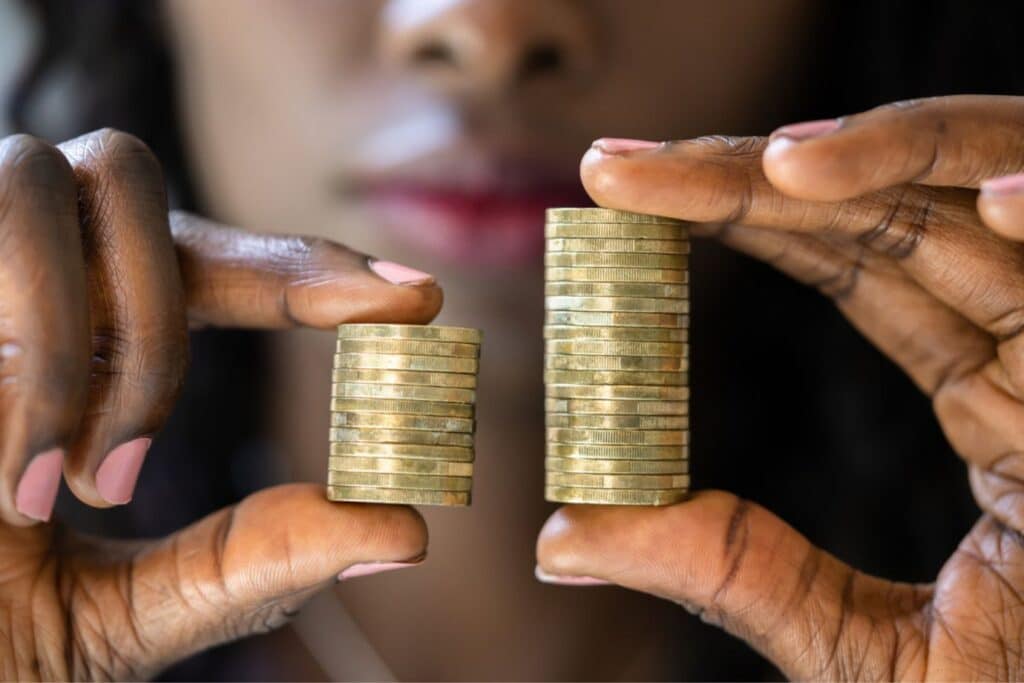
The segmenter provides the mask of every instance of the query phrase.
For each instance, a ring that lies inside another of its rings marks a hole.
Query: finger
[[[101,130],[60,145],[72,166],[78,186],[79,209],[89,285],[92,334],[92,361],[88,407],[64,467],[69,486],[82,501],[98,507],[129,502],[151,438],[170,414],[184,379],[188,355],[186,304],[168,224],[164,182],[160,165],[148,148],[135,137],[117,131]]]
[[[70,167],[58,150],[30,136],[13,136],[0,141],[0,478],[0,514],[5,522],[18,525],[49,518],[59,486],[64,451],[70,445],[86,404],[89,363],[89,324],[86,297],[86,278],[79,236],[75,185]]]
[[[431,275],[391,262],[379,261],[332,242],[315,238],[256,234],[220,225],[182,212],[172,212],[170,218],[192,323],[232,327],[287,328],[301,325],[326,329],[345,322],[427,323],[438,314],[443,300],[442,291]]]
[[[978,211],[985,224],[1006,238],[1019,241],[1024,240],[1024,172],[1012,175],[994,178],[983,183],[977,201]]]
[[[704,492],[681,504],[660,508],[631,508],[604,506],[568,506],[554,513],[541,532],[537,546],[539,575],[553,582],[571,582],[573,577],[592,577],[671,600],[750,643],[791,678],[809,679],[891,678],[890,657],[894,651],[899,659],[918,656],[911,648],[888,649],[884,638],[873,637],[882,624],[885,628],[907,626],[929,597],[930,589],[889,582],[861,574],[819,549],[767,510],[723,492]],[[906,670],[908,662],[896,661],[897,670]]]
[[[833,201],[848,199],[906,183],[977,188],[987,178],[1024,171],[1024,141],[1019,123],[1024,115],[1024,97],[963,95],[898,102],[848,117],[786,126],[775,131],[764,154],[764,171],[772,183],[786,194],[808,200]]]
[[[346,576],[370,573],[371,568],[390,569],[397,563],[418,563],[425,556],[428,530],[417,511],[403,506],[331,503],[325,499],[322,485],[284,485],[252,495],[234,507],[219,512],[133,556],[130,572],[112,571],[103,559],[81,570],[83,586],[90,577],[103,582],[113,594],[102,626],[107,640],[118,645],[116,654],[98,648],[96,664],[118,676],[142,680],[166,665],[212,645],[276,628],[284,623],[314,592],[333,583],[344,569]]]

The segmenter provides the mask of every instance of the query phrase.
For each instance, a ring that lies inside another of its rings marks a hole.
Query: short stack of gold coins
[[[386,324],[344,324],[339,326],[332,378],[331,421],[327,495],[330,500],[401,504],[461,506],[470,504],[474,455],[475,403],[481,339],[480,330],[458,327]]]
[[[689,489],[688,287],[689,241],[685,224],[671,219],[598,208],[557,208],[546,211],[545,295],[546,499],[553,502],[628,505],[667,505],[684,499]]]

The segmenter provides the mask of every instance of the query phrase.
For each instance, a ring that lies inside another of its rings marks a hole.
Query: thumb
[[[326,500],[322,485],[294,484],[268,489],[250,496],[237,505],[218,512],[138,553],[128,573],[130,584],[130,632],[114,642],[138,644],[136,672],[155,672],[171,663],[212,645],[277,628],[317,591],[335,582],[343,570],[353,567],[352,576],[370,572],[358,566],[376,564],[393,569],[396,563],[417,563],[426,555],[427,529],[422,517],[412,508],[400,506],[334,503]]]
[[[863,575],[815,546],[773,514],[755,504],[724,492],[708,491],[674,506],[655,508],[596,506],[569,506],[561,508],[545,524],[537,543],[538,577],[545,582],[581,585],[609,582],[671,600],[750,643],[791,678],[847,678],[858,665],[863,678],[889,678],[892,652],[882,652],[878,632],[886,622],[894,622],[893,604],[910,612],[914,588]]]

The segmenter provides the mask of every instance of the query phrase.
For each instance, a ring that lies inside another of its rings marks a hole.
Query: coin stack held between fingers
[[[456,327],[382,324],[347,324],[339,326],[332,380],[330,451],[326,497],[335,501],[454,506],[470,504],[474,455],[475,402],[481,338],[480,330]]]
[[[546,499],[553,502],[631,505],[665,505],[683,500],[689,489],[688,286],[689,238],[684,223],[670,219],[599,208],[560,208],[546,211],[545,326]]]

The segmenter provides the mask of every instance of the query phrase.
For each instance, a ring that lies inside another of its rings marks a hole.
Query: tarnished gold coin
[[[679,416],[688,415],[689,409],[689,403],[684,401],[640,400],[610,399],[605,400],[545,398],[545,409],[550,414],[565,413],[576,415],[596,415]]]
[[[473,473],[473,464],[469,462],[454,462],[431,459],[401,458],[372,457],[367,456],[330,456],[328,460],[328,469],[334,471],[419,474],[443,476],[472,477]]]
[[[394,458],[412,458],[428,460],[440,460],[465,463],[471,463],[474,459],[474,449],[465,447],[412,444],[383,443],[337,442],[329,443],[330,456],[356,456]]]
[[[689,295],[689,285],[679,284],[633,283],[581,282],[574,282],[552,281],[548,280],[545,285],[545,296],[629,297],[639,297],[665,299],[686,299]]]
[[[356,353],[418,355],[453,357],[478,358],[480,353],[480,346],[476,344],[412,340],[386,339],[353,339],[344,338],[336,340],[336,353]]]
[[[471,504],[471,492],[434,491],[410,489],[361,487],[328,485],[326,491],[328,500],[343,502],[362,502],[409,505],[429,505],[466,506]]]
[[[475,401],[476,393],[473,389],[449,388],[445,387],[344,382],[332,384],[332,397],[339,398],[381,398],[446,402],[471,404]]]
[[[616,327],[579,326],[565,325],[544,325],[543,333],[544,339],[581,340],[598,340],[640,342],[684,342],[688,340],[688,330],[684,327],[665,328],[661,327],[654,328],[634,327],[622,328]]]
[[[332,369],[332,382],[351,382],[411,385],[475,389],[477,385],[477,375],[471,374],[440,372],[427,372],[377,369],[348,369]]]
[[[591,429],[547,428],[546,433],[549,442],[565,444],[626,445],[640,445],[659,446],[688,445],[689,439],[688,432],[683,430],[643,431],[623,429]]]
[[[595,207],[567,208],[557,207],[559,208],[547,208],[545,216],[546,222],[555,223],[608,223],[641,224],[684,225],[684,222],[671,218],[642,214],[620,210]]]
[[[555,370],[583,370],[636,371],[655,371],[664,372],[688,370],[688,359],[680,356],[618,356],[596,355],[573,355],[548,353],[545,357],[545,368]]]
[[[606,474],[687,474],[689,470],[689,462],[685,460],[604,460],[592,458],[581,458],[548,456],[545,460],[545,466],[548,471],[571,473]]]
[[[356,399],[348,399],[332,398],[330,404],[330,410],[334,412],[354,411],[364,413],[387,413],[421,415],[455,418],[473,419],[475,415],[475,406],[471,404],[413,400],[364,398]]]
[[[548,253],[590,253],[597,252],[620,253],[667,254],[690,254],[690,244],[688,240],[674,239],[663,240],[653,239],[626,239],[591,237],[573,238],[551,237],[546,240],[546,249]]]
[[[609,400],[613,399],[644,400],[688,401],[691,393],[688,386],[624,385],[589,385],[574,383],[568,383],[548,382],[545,388],[545,395],[550,398],[575,399],[592,399]]]
[[[661,254],[610,252],[546,252],[544,258],[544,267],[591,267],[640,268],[685,270],[689,264],[687,254]]]
[[[472,374],[478,371],[478,360],[470,358],[442,357],[409,355],[387,355],[367,353],[336,353],[334,357],[334,369],[383,369],[451,373],[463,373]]]
[[[548,309],[545,313],[545,324],[552,325],[566,325],[611,327],[650,327],[683,328],[688,326],[689,316],[685,315],[662,313],[622,312],[553,311]]]
[[[545,301],[545,309],[549,311],[597,311],[686,314],[690,311],[689,301],[682,299],[665,299],[630,297],[588,297],[566,296],[546,296]]]
[[[546,455],[554,457],[591,458],[602,460],[688,460],[689,451],[688,446],[640,446],[585,444],[570,444],[546,442]]]
[[[680,502],[688,497],[689,492],[684,489],[649,490],[603,489],[545,486],[545,499],[551,502],[586,504],[619,505],[647,505],[651,506],[668,505]]]
[[[401,429],[473,433],[475,429],[475,420],[469,419],[422,415],[408,415],[377,412],[331,412],[331,426],[345,427]]]
[[[616,341],[584,340],[554,340],[550,339],[545,341],[545,352],[554,354],[589,355],[602,356],[615,356],[619,355],[630,356],[666,357],[687,357],[689,349],[687,343]]]
[[[669,430],[683,430],[689,428],[689,416],[679,416],[619,415],[570,414],[548,412],[546,416],[546,427],[555,427],[585,429],[587,428],[604,429]]]
[[[548,470],[546,474],[546,482],[548,486],[612,489],[628,489],[632,490],[688,488],[690,483],[690,475],[612,474],[565,473]]]
[[[435,432],[415,430],[360,428],[330,428],[330,440],[343,442],[416,444],[428,445],[457,446],[469,448],[473,447],[474,439],[472,434],[453,432]]]
[[[674,269],[641,268],[589,267],[545,267],[545,277],[547,282],[609,282],[676,284],[685,284],[689,282],[689,274],[684,265]]]
[[[430,325],[385,324],[371,323],[369,324],[343,324],[338,326],[337,334],[338,338],[353,339],[381,339],[385,338],[423,340],[460,343],[480,344],[482,340],[482,332],[477,329],[461,327]]]
[[[598,238],[621,239],[661,239],[676,240],[689,238],[688,231],[684,225],[676,224],[640,224],[618,223],[588,223],[548,222],[545,226],[545,238]]]
[[[543,379],[546,384],[634,385],[675,386],[684,386],[688,384],[688,372],[668,371],[663,372],[653,371],[611,371],[589,370],[562,370],[544,369]]]
[[[348,486],[411,489],[442,491],[470,491],[472,487],[472,477],[437,476],[413,474],[387,473],[349,472],[332,470],[328,472],[328,484],[335,486]]]

